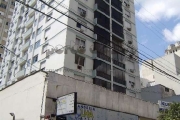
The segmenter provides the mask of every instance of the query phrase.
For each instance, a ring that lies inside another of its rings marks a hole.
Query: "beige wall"
[[[136,115],[145,117],[146,118],[151,118],[156,119],[158,114],[158,106],[157,104],[153,104],[149,102],[142,101],[142,100],[131,97],[124,94],[119,93],[107,90],[105,88],[84,82],[72,79],[72,78],[59,75],[55,74],[56,73],[51,73],[47,79],[48,79],[47,96],[52,98],[56,98],[73,92],[77,92],[78,99],[78,103],[80,103],[94,106],[102,108],[110,109],[111,110],[123,112]],[[48,114],[53,113],[55,106],[53,108],[54,102],[53,104],[52,100],[47,99],[48,103],[47,107],[48,106],[53,106],[50,108],[46,107],[46,113]]]
[[[41,108],[43,95],[43,91],[45,78],[44,79],[45,74],[41,72],[42,73],[35,74],[29,77],[28,77],[21,81],[1,91],[0,92],[0,120],[12,120],[12,116],[8,113],[14,113],[16,117],[17,120],[40,120]]]

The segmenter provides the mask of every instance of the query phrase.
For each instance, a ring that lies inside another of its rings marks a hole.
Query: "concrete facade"
[[[160,84],[174,90],[175,92],[175,94],[180,94],[180,88],[179,90],[180,85],[180,81],[178,80],[176,79],[179,79],[180,79],[180,57],[178,56],[174,53],[173,53],[163,56],[163,57],[152,60],[146,60],[150,63],[162,70],[171,75],[175,77],[173,78],[167,75],[164,75],[164,73],[158,72],[153,66],[149,67],[145,67],[144,65],[141,66],[141,70],[142,78],[151,81],[149,82],[154,84],[152,85],[156,85]]]
[[[158,103],[158,100],[161,100],[167,97],[175,96],[176,95],[174,91],[175,90],[173,90],[161,85],[154,85],[156,86],[151,86],[144,88],[140,89],[142,90],[141,92],[141,96],[143,100],[148,101],[155,103]]]
[[[34,71],[41,69],[48,71],[56,71],[57,73],[99,85],[118,92],[122,92],[134,97],[140,98],[140,84],[139,67],[138,62],[133,59],[133,55],[138,56],[137,51],[137,43],[132,41],[137,40],[136,36],[135,15],[134,0],[121,0],[123,1],[115,0],[106,1],[92,0],[66,0],[46,1],[49,5],[66,14],[66,16],[62,14],[45,5],[41,2],[37,0],[26,1],[26,4],[32,7],[36,7],[41,11],[76,29],[75,30],[33,10],[24,6],[20,3],[16,3],[17,12],[14,12],[15,19],[13,21],[13,26],[11,26],[12,32],[9,32],[8,41],[6,45],[7,48],[16,53],[16,55],[9,53],[3,58],[1,80],[1,88],[8,86]],[[60,54],[53,52],[47,59],[47,52],[52,50],[54,48],[61,49],[64,51]],[[72,52],[68,50],[67,54],[64,49],[68,46],[71,46],[76,51]],[[78,51],[82,46],[84,51],[83,53],[78,52]],[[67,16],[74,18],[78,23],[69,18]],[[103,45],[97,44],[97,42],[103,43]],[[128,43],[128,47],[124,45]],[[107,21],[103,22],[105,18]]]
[[[78,104],[85,104],[85,105],[97,107],[101,109],[106,109],[111,111],[120,112],[120,114],[124,114],[126,116],[136,116],[142,120],[155,120],[158,115],[158,105],[148,102],[143,101],[139,99],[128,96],[127,95],[111,91],[110,91],[99,86],[95,85],[68,77],[63,76],[55,73],[49,73],[47,74],[43,72],[38,72],[23,79],[0,91],[0,119],[5,120],[10,120],[12,119],[9,113],[13,113],[16,115],[16,119],[29,120],[39,120],[40,116],[54,114],[56,113],[56,105],[53,99],[73,92],[77,92],[77,100]],[[107,120],[112,120],[111,118]]]

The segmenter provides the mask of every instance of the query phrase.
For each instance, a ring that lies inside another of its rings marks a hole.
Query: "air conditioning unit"
[[[124,2],[126,7],[129,8],[130,8],[130,4],[126,2]]]
[[[46,40],[49,38],[47,37],[43,38]]]
[[[77,65],[77,69],[80,70],[82,70],[82,66],[81,65]]]
[[[80,31],[81,32],[83,33],[84,31],[85,30],[81,28]]]
[[[129,69],[130,72],[133,73],[135,72],[135,69]]]
[[[80,14],[82,17],[86,17],[86,12],[85,11],[81,11]]]
[[[132,88],[133,87],[134,89],[135,83],[135,82],[129,81],[129,82]]]
[[[79,47],[78,45],[77,51],[82,54],[84,53],[86,49],[85,50],[85,46],[80,45]]]
[[[128,29],[126,30],[131,31],[131,28],[129,27],[126,28]]]
[[[134,42],[132,40],[128,40],[128,44],[132,45],[131,44]]]

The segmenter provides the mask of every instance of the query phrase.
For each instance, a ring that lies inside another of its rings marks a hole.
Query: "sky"
[[[164,52],[168,45],[174,43],[178,41],[180,41],[180,0],[134,0],[135,5],[136,21],[137,37],[139,52],[140,52],[146,55],[147,57],[156,58],[164,55]],[[140,56],[141,58],[146,59],[148,59],[147,58],[141,55]]]

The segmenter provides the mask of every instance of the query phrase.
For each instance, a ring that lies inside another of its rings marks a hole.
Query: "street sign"
[[[170,106],[171,102],[168,102],[159,100],[158,102],[159,106],[159,110],[162,111],[168,109]]]
[[[77,102],[77,93],[72,93],[67,95],[66,95],[58,98],[57,101],[57,114],[55,115],[59,116],[71,114],[76,114],[77,108],[76,110]]]

